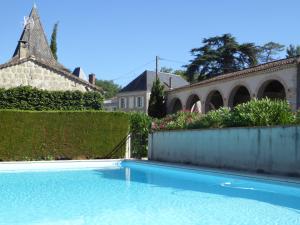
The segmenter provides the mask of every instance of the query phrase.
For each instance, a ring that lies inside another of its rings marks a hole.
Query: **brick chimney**
[[[93,84],[94,85],[95,85],[96,79],[96,78],[95,74],[89,74],[89,83]]]

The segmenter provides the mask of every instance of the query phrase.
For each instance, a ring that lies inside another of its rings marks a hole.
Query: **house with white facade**
[[[117,98],[118,110],[127,112],[134,111],[145,112],[147,114],[150,97],[152,85],[156,78],[156,73],[153,71],[146,70],[127,85],[117,94]],[[180,76],[178,75],[167,73],[159,72],[158,77],[161,83],[165,86],[165,90],[172,90],[173,88],[177,88],[188,85],[190,84]]]

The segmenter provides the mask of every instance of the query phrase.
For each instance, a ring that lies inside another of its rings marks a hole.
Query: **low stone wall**
[[[149,135],[149,145],[148,158],[152,160],[181,163],[185,163],[211,167],[224,168],[262,172],[277,174],[294,175],[300,176],[300,126],[288,126],[284,127],[271,127],[249,128],[232,128],[220,129],[198,130],[172,131],[163,131],[155,132]]]

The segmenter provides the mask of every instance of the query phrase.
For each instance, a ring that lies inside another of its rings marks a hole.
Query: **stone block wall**
[[[0,69],[0,88],[7,88],[5,89],[21,86],[30,86],[45,90],[56,91],[74,91],[76,90],[84,92],[90,88],[85,84],[69,78],[62,74],[60,74],[47,68],[41,66],[31,61],[26,61],[26,62],[16,65]]]

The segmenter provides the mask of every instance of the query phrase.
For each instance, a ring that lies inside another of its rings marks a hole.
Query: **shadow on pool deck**
[[[148,168],[144,166],[134,167],[128,167],[117,170],[96,170],[103,178],[121,180],[131,182],[136,182],[150,185],[154,188],[159,187],[171,188],[175,191],[171,193],[177,195],[184,194],[184,191],[192,191],[209,193],[221,195],[230,198],[245,198],[259,201],[294,209],[300,214],[300,188],[293,186],[284,186],[284,185],[272,182],[271,183],[253,180],[245,178],[239,177],[211,174],[204,174],[192,172],[178,172],[178,169],[159,169],[152,167]]]

